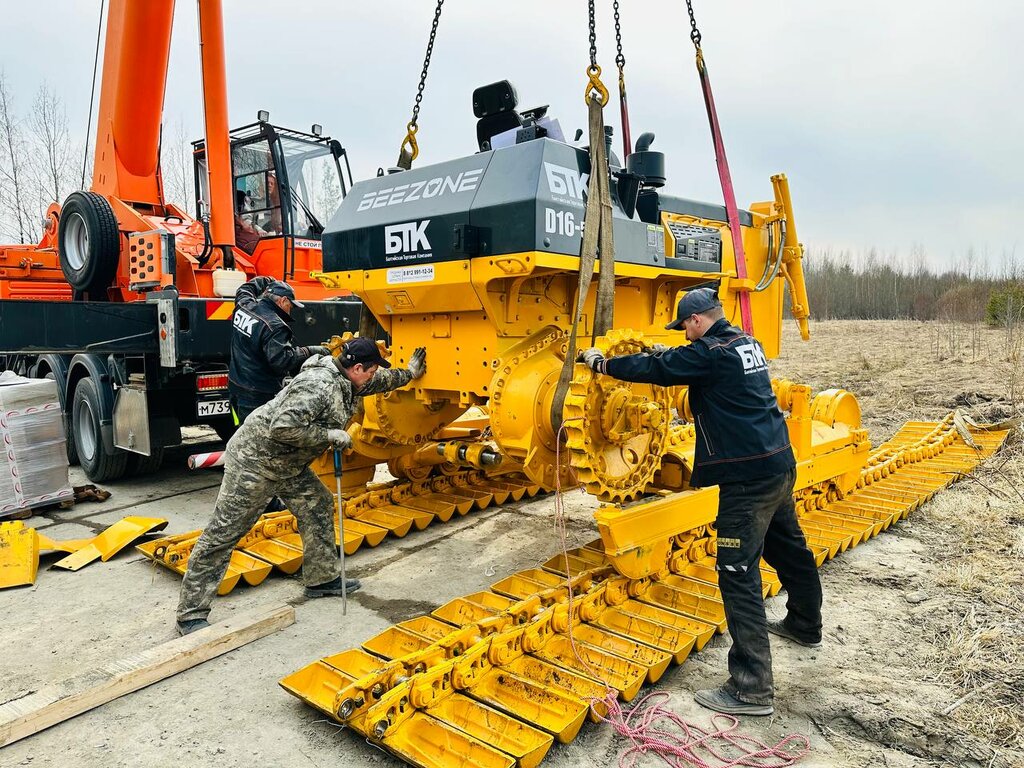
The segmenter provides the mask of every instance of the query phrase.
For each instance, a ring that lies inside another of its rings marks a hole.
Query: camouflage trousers
[[[272,497],[280,497],[296,518],[304,549],[302,580],[307,585],[323,584],[341,575],[335,539],[334,517],[335,509],[333,496],[308,466],[297,476],[283,480],[271,480],[246,467],[242,467],[229,449],[222,482],[212,520],[202,533],[190,554],[180,594],[177,616],[178,622],[207,618],[210,607],[228,567],[233,549],[258,520]]]

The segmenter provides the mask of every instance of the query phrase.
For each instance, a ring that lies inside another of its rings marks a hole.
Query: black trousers
[[[271,393],[245,392],[239,392],[229,387],[229,401],[234,414],[237,420],[237,426],[241,426],[252,412],[274,398],[275,394]]]
[[[717,571],[728,627],[733,643],[729,653],[729,679],[724,687],[733,696],[748,703],[771,704],[774,693],[771,660],[759,562],[762,558],[775,569],[788,596],[786,627],[798,637],[812,641],[820,641],[822,593],[819,576],[813,557],[797,521],[792,494],[796,473],[795,468],[783,475],[721,485],[717,521]]]

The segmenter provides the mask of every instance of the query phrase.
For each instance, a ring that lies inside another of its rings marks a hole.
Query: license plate
[[[197,402],[197,415],[200,417],[207,417],[223,415],[230,415],[231,412],[229,402],[230,401],[226,400],[201,401]]]

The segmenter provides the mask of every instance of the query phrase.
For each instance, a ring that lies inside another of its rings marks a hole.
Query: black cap
[[[344,363],[349,364],[361,363],[366,367],[373,365],[378,365],[384,368],[391,368],[391,363],[383,358],[376,343],[367,338],[357,337],[348,341],[343,344],[340,357]]]
[[[265,291],[265,295],[280,296],[289,299],[294,306],[303,309],[305,305],[296,300],[294,291],[292,287],[284,281],[276,280],[269,285]]]
[[[710,288],[702,288],[686,292],[678,303],[676,319],[664,327],[669,330],[677,330],[681,328],[684,320],[695,314],[700,314],[722,306],[714,289]]]

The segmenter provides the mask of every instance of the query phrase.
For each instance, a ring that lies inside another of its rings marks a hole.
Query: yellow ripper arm
[[[791,311],[799,326],[802,340],[809,340],[809,331],[808,320],[810,313],[802,266],[803,248],[798,239],[787,177],[783,174],[777,174],[771,177],[777,206],[781,207],[786,225],[781,271],[790,289]]]

